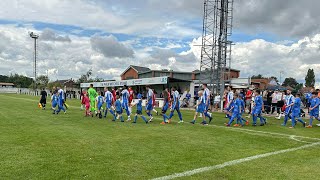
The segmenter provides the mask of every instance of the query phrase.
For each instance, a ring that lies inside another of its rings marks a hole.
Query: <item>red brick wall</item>
[[[195,80],[196,78],[196,76],[194,72],[192,74],[192,80]]]
[[[235,71],[230,71],[230,78],[239,78],[240,74],[239,72]]]
[[[229,75],[229,74],[228,70],[227,70],[224,77],[226,79],[224,80],[229,80],[229,78],[231,79],[234,78],[239,78],[240,76],[240,72],[236,71],[230,71],[230,77]]]
[[[138,79],[138,73],[132,68],[131,68],[121,76],[122,81],[123,80],[132,79]]]

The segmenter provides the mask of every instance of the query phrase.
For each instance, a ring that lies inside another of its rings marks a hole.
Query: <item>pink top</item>
[[[87,106],[91,105],[90,104],[90,101],[88,96],[84,96],[82,102],[84,104]]]

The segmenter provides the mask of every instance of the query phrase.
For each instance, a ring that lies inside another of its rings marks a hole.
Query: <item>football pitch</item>
[[[80,100],[68,100],[69,108],[67,114],[54,115],[50,110],[41,110],[37,107],[38,97],[20,95],[0,94],[0,179],[318,179],[320,175],[320,128],[316,127],[310,129],[302,128],[301,124],[297,124],[295,130],[280,126],[281,121],[269,117],[267,126],[257,127],[248,126],[240,128],[230,127],[223,127],[226,120],[222,114],[215,112],[213,122],[208,126],[200,126],[200,118],[195,125],[189,123],[193,117],[194,111],[182,111],[185,123],[178,124],[177,113],[174,117],[172,124],[160,125],[162,116],[155,116],[154,122],[146,124],[139,118],[136,125],[129,122],[112,122],[110,114],[104,119],[85,117],[80,108]]]

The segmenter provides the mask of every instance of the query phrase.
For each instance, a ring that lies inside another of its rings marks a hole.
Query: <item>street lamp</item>
[[[39,37],[40,36],[36,34],[32,32],[29,34],[32,39],[34,39],[34,88],[36,92],[37,84],[36,86],[37,78],[37,40]]]

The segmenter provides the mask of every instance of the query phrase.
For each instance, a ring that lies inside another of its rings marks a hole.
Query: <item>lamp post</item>
[[[36,86],[37,80],[37,41],[39,37],[40,36],[32,32],[29,34],[32,39],[34,39],[34,88],[36,93],[37,84]]]

